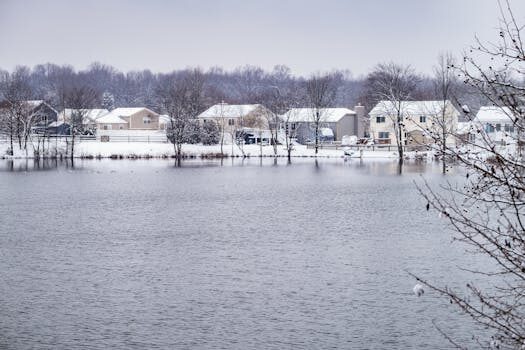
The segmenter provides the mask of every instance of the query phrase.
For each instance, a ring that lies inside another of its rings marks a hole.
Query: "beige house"
[[[434,143],[434,139],[443,133],[444,129],[447,135],[446,144],[453,145],[456,141],[455,134],[458,124],[458,118],[460,113],[449,100],[445,101],[402,101],[398,104],[391,101],[379,101],[369,114],[370,122],[370,135],[376,144],[396,144],[397,137],[396,122],[399,110],[402,119],[401,128],[402,145],[428,145]],[[445,118],[443,123],[443,110],[445,113]]]
[[[221,128],[227,132],[232,133],[243,128],[266,129],[268,128],[268,118],[270,111],[262,105],[258,104],[232,105],[224,103],[220,103],[209,108],[197,117],[199,121],[203,123],[210,122],[216,122]]]
[[[159,114],[145,107],[139,107],[137,108],[118,108],[104,115],[96,120],[97,129],[100,130],[160,130],[159,119]]]

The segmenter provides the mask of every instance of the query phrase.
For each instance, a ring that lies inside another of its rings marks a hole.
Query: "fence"
[[[319,149],[346,150],[352,150],[383,151],[397,151],[398,149],[397,145],[387,144],[361,145],[342,145],[340,141],[328,143],[319,143]],[[403,151],[425,151],[430,150],[430,146],[424,145],[403,145]],[[313,143],[307,143],[307,149],[315,149],[315,144]]]
[[[100,136],[88,135],[79,135],[75,137],[75,141],[90,142],[88,141],[109,142],[132,142],[155,143],[166,143],[169,141],[165,135],[104,135]],[[41,142],[42,140],[54,142],[55,141],[70,141],[73,136],[67,135],[47,135],[33,134],[30,139],[35,142]],[[5,135],[0,135],[0,143],[5,143],[9,142],[9,137]]]
[[[167,143],[168,141],[166,135],[101,135],[96,137],[96,141],[107,142],[134,142],[155,143]],[[95,136],[94,139],[95,141]]]

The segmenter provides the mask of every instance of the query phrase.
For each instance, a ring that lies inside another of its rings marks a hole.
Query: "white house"
[[[435,137],[442,134],[444,129],[447,135],[446,140],[446,144],[453,145],[457,142],[454,135],[457,129],[458,119],[460,113],[450,101],[402,101],[398,104],[391,101],[383,101],[379,101],[369,113],[370,127],[370,135],[374,140],[375,143],[384,144],[397,144],[397,139],[396,122],[399,109],[401,118],[401,130],[402,144],[407,145],[426,145],[434,143]],[[443,121],[443,110],[445,113]]]
[[[269,140],[264,135],[268,135],[269,123],[271,119],[271,113],[267,108],[260,104],[229,105],[231,104],[221,103],[212,106],[200,114],[197,118],[201,123],[206,123],[213,122],[217,124],[222,131],[229,142],[235,139],[243,138],[245,142],[250,143]]]
[[[472,121],[472,126],[476,129],[475,138],[476,142],[480,141],[485,137],[492,142],[499,143],[511,143],[516,137],[516,129],[514,125],[515,115],[508,107],[488,106],[482,106]]]
[[[245,127],[252,128],[267,128],[268,126],[267,118],[269,111],[263,105],[259,104],[229,105],[231,104],[221,103],[212,106],[196,117],[202,122],[214,121],[220,126],[224,126],[225,129],[233,129]]]
[[[324,108],[319,110],[320,122],[320,137],[321,141],[341,141],[344,135],[355,135],[362,138],[364,132],[363,121],[354,110],[346,108]],[[280,117],[283,127],[291,130],[296,137],[299,143],[306,143],[314,140],[315,136],[315,122],[316,118],[314,109],[310,108],[292,108]]]
[[[159,114],[145,107],[138,107],[136,108],[117,108],[106,114],[96,119],[96,123],[98,131],[105,130],[160,130],[159,121]]]

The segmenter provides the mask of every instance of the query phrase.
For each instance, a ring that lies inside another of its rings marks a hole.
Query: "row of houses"
[[[491,106],[481,107],[474,118],[467,122],[460,122],[461,112],[449,101],[401,101],[397,103],[390,101],[379,101],[366,116],[364,106],[358,105],[353,110],[346,108],[327,108],[316,110],[309,108],[293,108],[278,117],[277,125],[269,125],[274,122],[269,110],[261,104],[234,105],[222,103],[212,106],[196,117],[202,124],[212,122],[216,123],[226,132],[233,136],[237,136],[241,130],[246,143],[250,143],[269,138],[267,130],[276,128],[294,135],[298,143],[305,144],[313,141],[315,136],[315,128],[314,115],[318,116],[320,122],[319,134],[321,141],[341,141],[347,136],[365,137],[377,144],[396,144],[399,136],[403,145],[422,145],[432,143],[445,127],[448,145],[456,143],[458,134],[464,135],[465,140],[474,141],[481,130],[495,140],[504,142],[504,139],[515,132],[513,116],[509,109]],[[132,108],[117,108],[111,111],[104,109],[88,109],[81,110],[83,129],[100,135],[117,132],[164,132],[170,123],[170,116],[162,115],[146,107],[134,107]],[[68,134],[71,121],[78,109],[66,109],[59,112],[42,100],[33,100],[26,103],[33,113],[35,131],[42,130],[58,134]],[[398,118],[401,122],[402,130],[397,130]],[[0,109],[6,106],[0,103]]]

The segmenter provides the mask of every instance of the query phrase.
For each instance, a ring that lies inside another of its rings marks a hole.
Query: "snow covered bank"
[[[174,149],[172,144],[168,143],[124,142],[81,141],[75,145],[75,158],[167,158],[174,157]],[[274,152],[273,146],[247,145],[241,147],[229,144],[222,147],[222,153],[224,157],[274,157]],[[349,155],[345,155],[343,150],[327,149],[319,149],[317,157],[330,158],[397,158],[398,154],[394,151],[375,150],[351,151]],[[185,158],[219,158],[221,154],[221,145],[186,144],[182,149]],[[9,144],[0,142],[0,158],[35,158],[33,148],[28,145],[28,150],[21,150],[15,147],[14,156],[6,156]],[[65,141],[47,143],[44,154],[45,157],[57,157],[62,158],[67,156]],[[314,148],[310,149],[303,145],[295,145],[291,157],[316,157]],[[287,157],[287,152],[284,146],[278,145],[278,157]],[[408,154],[410,158],[418,155]]]

